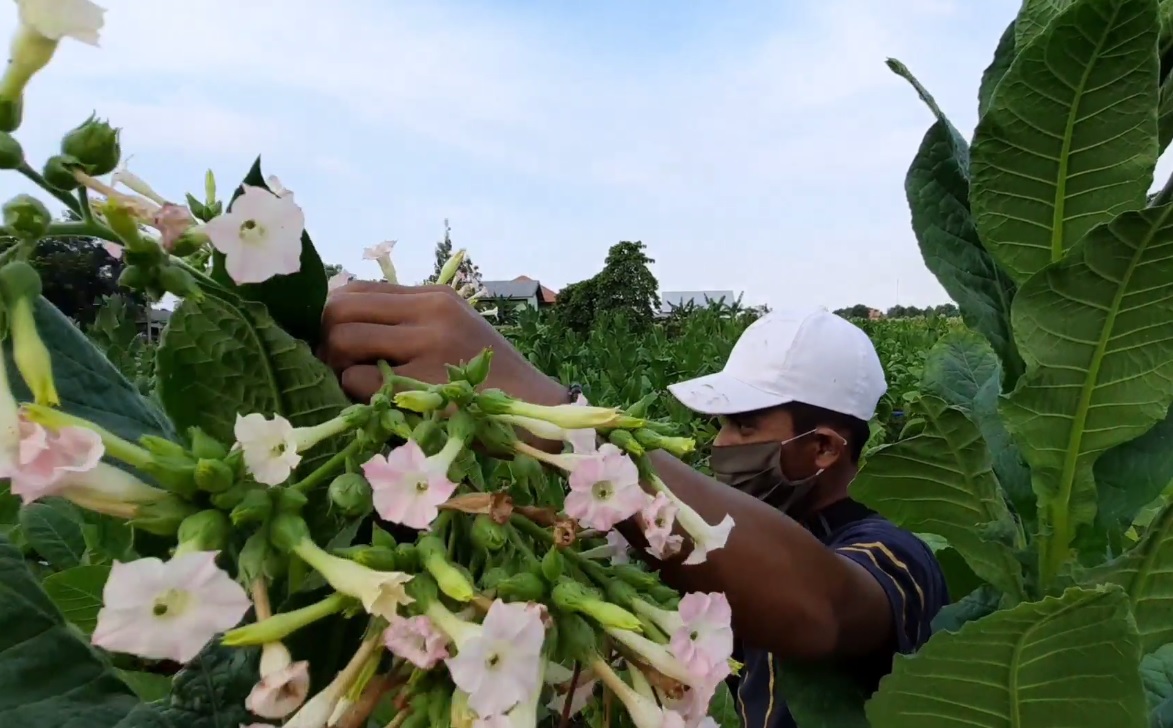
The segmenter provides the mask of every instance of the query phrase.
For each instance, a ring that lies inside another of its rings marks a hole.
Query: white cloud
[[[666,289],[733,288],[770,303],[893,304],[899,284],[901,302],[927,304],[945,299],[918,257],[902,192],[903,174],[930,119],[913,92],[884,67],[885,56],[898,56],[918,73],[963,130],[972,124],[978,79],[1005,24],[1017,9],[1017,0],[991,0],[978,9],[958,0],[914,0],[879,5],[872,0],[804,0],[781,12],[773,24],[738,37],[696,35],[675,45],[657,41],[657,26],[649,22],[645,46],[596,52],[592,32],[548,18],[451,2],[260,0],[104,0],[110,9],[102,50],[69,45],[35,83],[29,106],[30,149],[50,154],[55,131],[73,125],[98,101],[98,111],[126,127],[125,138],[153,175],[191,186],[210,164],[222,180],[238,177],[258,151],[299,195],[325,256],[356,269],[362,245],[391,236],[401,239],[402,269],[426,271],[445,215],[489,279],[527,274],[557,286],[597,271],[607,247],[620,239],[644,239]],[[601,3],[622,22],[624,5]]]

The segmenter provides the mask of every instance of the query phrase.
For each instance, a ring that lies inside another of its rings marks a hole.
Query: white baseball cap
[[[796,402],[818,407],[868,421],[874,416],[877,404],[887,389],[884,373],[873,344],[860,328],[823,308],[771,312],[751,324],[738,339],[722,371],[669,386],[669,390],[683,405],[696,412],[709,415],[739,414]]]

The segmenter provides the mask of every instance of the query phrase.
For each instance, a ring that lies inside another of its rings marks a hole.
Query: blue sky
[[[596,273],[610,244],[629,238],[646,242],[663,290],[734,289],[750,302],[774,305],[933,304],[947,299],[923,264],[909,225],[902,178],[931,117],[911,89],[884,67],[888,55],[906,62],[964,132],[975,124],[977,82],[1019,0],[900,0],[689,1],[601,0],[574,3],[513,0],[245,0],[104,0],[108,18],[101,50],[69,42],[27,91],[25,123],[17,135],[35,167],[55,151],[60,135],[95,110],[121,127],[133,170],[170,198],[201,190],[203,171],[211,167],[225,192],[236,184],[259,152],[268,172],[295,191],[323,258],[371,278],[378,270],[360,257],[364,246],[397,239],[396,262],[404,279],[419,281],[430,272],[434,245],[449,217],[456,245],[466,247],[487,280],[529,275],[556,289]],[[20,177],[0,176],[0,196],[29,190]],[[7,34],[16,20],[11,9],[0,19]]]

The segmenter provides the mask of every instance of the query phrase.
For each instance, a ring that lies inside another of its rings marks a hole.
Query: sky
[[[454,245],[466,248],[487,281],[527,275],[554,289],[597,273],[610,246],[623,239],[644,241],[662,290],[735,290],[749,303],[774,306],[931,305],[949,300],[924,265],[910,227],[902,179],[932,117],[911,88],[884,66],[888,56],[902,60],[932,92],[963,134],[973,131],[979,78],[1020,0],[858,0],[722,1],[606,0],[572,3],[529,0],[99,0],[108,11],[100,49],[68,41],[26,92],[24,124],[16,135],[34,167],[56,151],[62,134],[94,112],[119,127],[130,168],[169,199],[200,192],[208,168],[228,195],[260,154],[265,170],[295,192],[323,260],[375,278],[376,264],[361,259],[363,248],[392,238],[401,279],[416,283],[431,273],[434,247],[449,219]],[[0,175],[0,199],[33,189],[18,175]],[[16,22],[12,7],[0,15],[0,33],[10,34]]]

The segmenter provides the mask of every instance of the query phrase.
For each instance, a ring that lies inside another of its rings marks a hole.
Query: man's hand
[[[448,381],[445,365],[467,362],[487,347],[493,350],[491,373],[485,386],[498,388],[510,395],[534,404],[565,404],[568,390],[536,369],[495,328],[448,286],[410,287],[378,282],[353,282],[332,293],[323,311],[320,358],[337,373],[345,391],[354,399],[366,402],[383,383],[375,362],[385,360],[402,375],[431,383]]]

